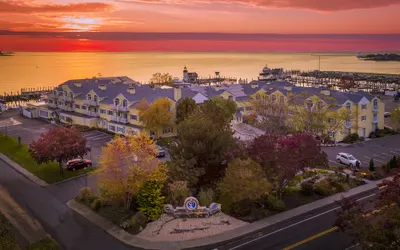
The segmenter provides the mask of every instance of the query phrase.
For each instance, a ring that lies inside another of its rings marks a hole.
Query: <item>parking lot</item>
[[[400,135],[394,135],[375,139],[361,143],[347,146],[338,147],[322,148],[328,155],[329,165],[335,167],[344,166],[336,161],[336,155],[341,152],[346,153],[352,154],[355,158],[361,161],[361,169],[364,170],[368,169],[370,160],[373,159],[376,166],[380,166],[387,163],[393,156],[400,156]]]

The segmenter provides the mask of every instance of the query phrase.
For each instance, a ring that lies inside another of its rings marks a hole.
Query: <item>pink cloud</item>
[[[77,13],[100,12],[108,11],[114,8],[110,4],[99,2],[77,3],[71,3],[63,5],[59,4],[29,4],[23,1],[0,0],[0,13],[21,13],[25,14],[34,13],[72,13],[70,12]]]
[[[260,7],[283,8],[304,9],[318,11],[338,11],[358,9],[369,9],[388,6],[393,5],[400,4],[400,0],[198,0],[202,2],[213,3],[238,3],[256,6]],[[152,3],[168,3],[171,1],[165,0],[113,0],[117,2],[128,3],[141,2]],[[183,4],[192,2],[189,0],[179,0],[174,2],[174,4],[179,3]]]

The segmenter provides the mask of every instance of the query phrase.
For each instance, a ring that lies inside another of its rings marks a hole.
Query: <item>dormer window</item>
[[[282,106],[284,103],[284,98],[282,95],[279,99],[279,102]]]
[[[94,102],[97,102],[98,100],[98,99],[97,95],[94,95]]]
[[[350,103],[346,103],[346,108],[349,109],[350,109],[351,105]]]
[[[73,98],[73,94],[74,93],[70,92],[70,98]]]
[[[123,102],[123,107],[127,107],[128,105],[128,103],[126,99],[124,99]]]
[[[276,100],[276,96],[274,95],[273,94],[271,98],[272,102],[275,102]]]
[[[375,99],[373,102],[374,107],[377,107],[378,105],[378,100]]]
[[[320,101],[318,101],[317,105],[317,109],[320,110],[323,108],[323,103]]]
[[[88,94],[87,97],[88,100],[91,100],[92,99],[90,94]]]
[[[229,100],[233,100],[233,96],[231,94],[228,98]]]
[[[120,103],[118,98],[116,100],[115,98],[114,104],[115,102],[115,106],[119,106]]]

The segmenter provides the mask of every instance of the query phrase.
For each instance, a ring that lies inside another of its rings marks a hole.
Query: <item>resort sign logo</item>
[[[198,206],[199,202],[198,201],[195,197],[189,197],[185,199],[184,206],[187,210],[192,211],[196,210]]]

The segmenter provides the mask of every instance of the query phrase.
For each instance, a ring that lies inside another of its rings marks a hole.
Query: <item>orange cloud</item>
[[[80,13],[99,12],[103,12],[108,11],[113,9],[113,6],[109,4],[100,2],[76,3],[71,3],[63,5],[61,4],[29,4],[25,2],[21,1],[0,0],[0,13],[21,13],[25,14],[36,13],[52,13],[50,12],[59,13]]]
[[[358,9],[369,9],[388,6],[393,5],[400,4],[400,0],[198,0],[202,2],[213,3],[237,3],[262,7],[283,8],[304,9],[316,11],[338,11]],[[170,3],[170,0],[114,0],[115,2],[128,3],[142,2],[151,3]],[[180,4],[191,3],[191,0],[179,0],[172,3],[176,4]]]

